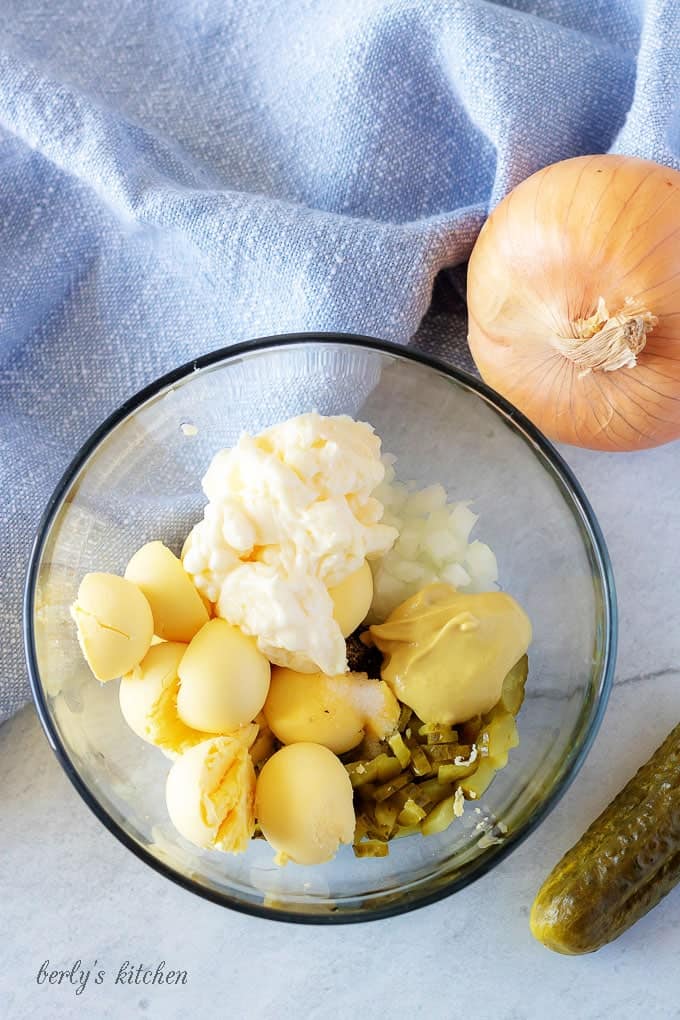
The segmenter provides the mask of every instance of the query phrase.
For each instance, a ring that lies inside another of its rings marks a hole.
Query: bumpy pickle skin
[[[531,910],[530,925],[534,937],[555,952],[570,955],[591,953],[617,938],[658,903],[680,880],[680,728],[679,724],[574,846],[565,855],[541,887]]]

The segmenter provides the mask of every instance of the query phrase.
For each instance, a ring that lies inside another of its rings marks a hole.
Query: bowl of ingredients
[[[109,830],[144,861],[185,887],[225,906],[275,919],[335,923],[385,917],[444,897],[488,871],[540,822],[573,778],[597,730],[611,685],[616,639],[615,593],[607,552],[594,515],[570,471],[540,433],[510,405],[478,381],[412,351],[358,336],[303,335],[264,339],[216,352],[161,379],[129,401],[90,438],[66,473],[46,510],[30,563],[24,604],[27,655],[35,701],[49,741],[78,792]]]

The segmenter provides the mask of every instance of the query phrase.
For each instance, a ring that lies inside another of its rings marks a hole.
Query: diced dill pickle
[[[412,709],[405,705],[402,705],[397,727],[399,732],[403,733],[413,714]]]
[[[481,716],[476,716],[465,722],[459,729],[460,740],[465,743],[472,744],[477,742],[478,735],[482,727],[482,721]]]
[[[472,749],[470,745],[463,745],[456,743],[444,743],[442,744],[428,745],[425,750],[430,761],[436,764],[454,762],[457,757],[467,761],[471,753]]]
[[[396,824],[399,808],[388,799],[384,801],[376,802],[373,812],[377,823],[390,829],[390,833]]]
[[[506,712],[494,715],[481,734],[488,733],[488,762],[497,770],[504,768],[507,764],[509,751],[520,743],[514,716]]]
[[[357,759],[368,760],[372,760],[389,751],[389,747],[385,741],[378,740],[377,738],[367,735],[358,747],[353,749],[353,753]]]
[[[354,853],[357,858],[380,858],[388,856],[389,852],[389,848],[386,842],[377,840],[369,840],[354,844],[353,849]]]
[[[434,732],[439,729],[441,724],[433,723],[422,723],[418,728],[418,736],[426,737],[429,733]]]
[[[391,839],[398,839],[413,835],[420,832],[420,825],[404,826],[399,826],[398,824]]]
[[[490,763],[488,759],[483,759],[476,770],[471,776],[463,778],[459,781],[459,785],[467,799],[479,799],[484,793],[495,776],[496,770]]]
[[[390,737],[388,743],[403,769],[407,766],[411,758],[411,752],[404,742],[401,734],[397,732]]]
[[[386,782],[390,779],[397,779],[402,773],[403,769],[399,762],[399,758],[388,758],[387,761],[378,766],[378,779],[382,782]]]
[[[399,775],[402,770],[399,760],[395,757],[381,755],[378,767],[378,777],[381,782],[393,779]]]
[[[409,744],[411,755],[411,769],[416,776],[423,776],[431,774],[433,770],[432,764],[422,748],[418,744],[414,739]]]
[[[414,802],[418,807],[422,808],[425,814],[428,812],[437,800],[431,796],[429,792],[421,790],[418,785],[415,785],[410,788],[406,788],[409,793],[408,799]]]
[[[498,706],[503,708],[507,712],[514,716],[518,714],[524,700],[525,688],[528,672],[528,658],[525,654],[513,667],[504,679],[501,696]]]
[[[373,762],[361,761],[354,761],[356,762],[347,763],[345,767],[354,788],[360,787],[366,783],[372,781],[378,774]]]
[[[427,745],[432,745],[458,742],[458,735],[455,729],[448,728],[448,731],[439,731],[428,734],[426,740]]]
[[[429,790],[423,788],[426,784],[419,780],[412,778],[413,781],[405,789],[411,799],[420,806],[427,806],[430,802]]]
[[[398,817],[398,823],[403,826],[408,825],[414,825],[418,823],[425,817],[427,812],[412,799],[410,797],[406,802]]]
[[[454,796],[452,795],[439,802],[421,823],[419,828],[424,837],[445,831],[451,824],[454,819]]]
[[[381,824],[374,820],[373,820],[368,824],[367,835],[369,838],[387,842],[391,836],[394,825]]]
[[[437,775],[439,783],[450,783],[466,777],[472,775],[477,768],[479,763],[479,759],[477,756],[474,761],[467,765],[457,765],[454,763],[447,763],[439,766]]]
[[[418,735],[428,744],[448,743],[457,742],[458,738],[456,730],[447,724],[428,723],[421,726],[418,731]]]
[[[413,792],[412,787],[413,783],[408,785],[395,792],[385,801],[379,803],[387,803],[392,809],[396,810],[397,814],[401,811],[407,800],[411,797]]]
[[[390,824],[380,822],[376,819],[374,811],[375,803],[369,804],[365,802],[357,812],[357,819],[355,823],[355,834],[353,840],[355,844],[365,837],[385,841],[389,839],[396,820],[395,818]]]
[[[366,836],[368,829],[368,822],[363,813],[356,815],[353,842],[357,843]]]
[[[527,674],[526,656],[506,675],[499,703],[484,717],[477,716],[455,727],[449,724],[423,723],[405,704],[401,708],[397,729],[385,742],[369,737],[342,759],[356,793],[357,815],[353,849],[357,857],[384,857],[389,853],[388,841],[420,832],[425,836],[445,831],[456,817],[456,794],[473,800],[481,798],[499,769],[507,763],[509,750],[519,742],[514,717],[521,707]]]
[[[401,766],[397,758],[382,753],[370,761],[361,761],[349,763],[345,767],[354,788],[359,788],[367,783],[376,781],[383,782],[399,774]]]
[[[410,776],[406,773],[401,773],[388,781],[377,787],[374,792],[374,799],[377,801],[385,800],[393,794],[407,785],[410,781]]]
[[[424,807],[430,808],[453,792],[450,784],[446,783],[441,783],[438,777],[418,783],[415,788],[415,792],[412,796],[416,803]]]

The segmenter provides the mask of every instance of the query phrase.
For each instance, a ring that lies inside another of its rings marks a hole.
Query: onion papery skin
[[[680,437],[680,172],[649,161],[615,154],[577,157],[547,167],[523,181],[496,207],[480,232],[468,266],[469,342],[472,356],[484,380],[526,414],[546,435],[557,441],[599,450],[628,451],[654,447]],[[581,336],[597,318],[598,308],[607,307],[610,317],[627,309],[646,312],[638,353],[630,355],[629,364],[609,370],[578,363]],[[575,360],[561,352],[569,346],[576,349]]]

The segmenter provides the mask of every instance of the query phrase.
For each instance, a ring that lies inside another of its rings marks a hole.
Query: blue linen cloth
[[[1,722],[29,698],[20,637],[20,594],[29,546],[48,495],[76,449],[101,420],[144,383],[196,355],[245,338],[301,329],[353,331],[408,342],[427,309],[436,273],[465,261],[486,213],[515,183],[547,163],[577,154],[610,150],[648,157],[680,168],[680,3],[676,0],[146,0],[139,3],[80,0],[3,0],[0,28],[0,536]],[[459,362],[464,356],[464,337],[439,316],[422,342]]]

